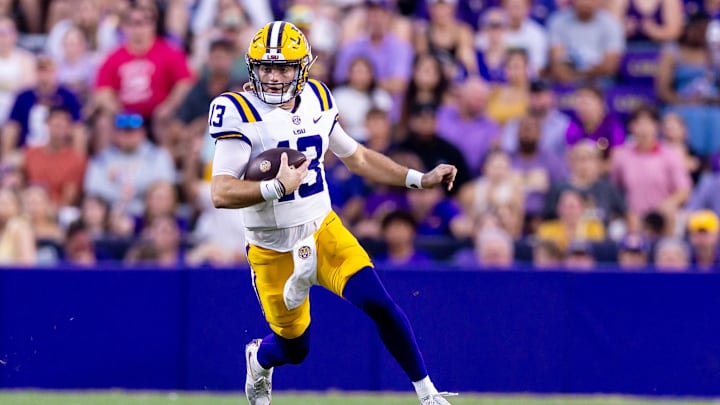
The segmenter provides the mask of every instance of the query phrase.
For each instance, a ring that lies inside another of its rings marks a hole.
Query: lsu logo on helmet
[[[301,92],[307,81],[308,71],[314,60],[311,52],[311,48],[302,32],[294,24],[284,21],[275,21],[267,24],[255,34],[250,44],[246,57],[252,89],[256,96],[266,103],[276,105],[288,102]],[[261,82],[259,69],[264,66],[277,67],[282,66],[294,69],[294,79],[287,82],[273,83],[273,85],[282,84],[282,90],[279,94],[266,91],[270,82]]]

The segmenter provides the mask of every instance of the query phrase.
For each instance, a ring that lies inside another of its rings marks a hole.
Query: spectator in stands
[[[109,147],[111,143],[112,133],[114,132],[115,122],[115,114],[104,110],[96,110],[92,115],[87,117],[86,120],[89,137],[88,148],[88,153],[93,156],[97,155]]]
[[[58,61],[66,60],[68,56],[63,43],[69,31],[76,29],[82,33],[90,52],[102,57],[108,53],[120,43],[120,36],[117,31],[118,23],[116,16],[112,13],[104,12],[100,3],[95,0],[71,0],[72,9],[67,18],[63,18],[54,23],[50,28],[45,45],[45,51],[54,59]]]
[[[7,122],[3,128],[2,135],[2,147],[3,159],[11,154],[20,152],[18,148],[29,146],[39,146],[46,145],[48,141],[47,117],[51,107],[61,107],[67,110],[72,116],[72,144],[79,152],[84,153],[87,146],[87,137],[84,124],[81,120],[81,105],[77,95],[63,86],[58,84],[56,67],[53,60],[45,56],[38,58],[37,67],[37,85],[18,94]]]
[[[373,17],[371,13],[378,10],[374,9],[380,7],[384,8],[387,14],[388,31],[393,33],[396,38],[411,45],[413,41],[413,17],[402,12],[401,5],[395,0],[351,0],[354,7],[344,7],[338,2],[329,3],[337,6],[333,9],[341,12],[342,18],[336,17],[334,19],[339,22],[339,41],[336,38],[337,48],[341,48],[347,44],[352,42],[365,35],[366,35],[368,23]],[[308,4],[316,9],[321,9],[320,4],[325,2],[314,0],[295,0],[295,2]],[[323,9],[328,9],[327,4]]]
[[[519,147],[516,153],[511,154],[512,170],[521,177],[525,198],[525,226],[532,234],[541,218],[546,198],[552,186],[558,184],[565,179],[566,175],[565,167],[557,157],[550,155],[539,149],[539,143],[541,134],[540,121],[535,116],[527,115],[520,120],[519,135]]]
[[[41,2],[38,0],[28,0],[24,1],[3,1],[0,5],[0,15],[9,17],[17,22],[19,30],[24,33],[41,33],[43,27],[42,20],[42,11]]]
[[[701,155],[706,156],[720,149],[720,141],[715,132],[720,125],[720,109],[717,105],[720,101],[720,86],[715,78],[717,70],[713,66],[713,62],[706,38],[706,32],[710,18],[706,15],[699,15],[690,18],[678,42],[664,46],[662,50],[655,85],[658,96],[673,111],[683,118],[688,128],[688,142],[691,148]]]
[[[595,142],[597,146],[602,152],[605,159],[609,158],[611,150],[624,143],[625,139],[625,130],[618,116],[609,110],[604,100],[602,92],[599,88],[591,86],[582,86],[574,93],[574,110],[576,119],[572,120],[567,130],[566,141],[568,145],[573,145],[584,139],[589,139]]]
[[[577,240],[570,242],[564,262],[565,268],[569,270],[579,270],[584,271],[593,270],[596,266],[596,261],[593,255],[593,250],[592,246],[589,242],[582,240]]]
[[[58,82],[66,87],[76,94],[82,103],[88,102],[90,95],[90,89],[99,65],[99,57],[89,51],[87,42],[83,34],[79,28],[71,27],[66,33],[62,39],[63,54],[62,58],[54,58],[57,65],[57,72]]]
[[[688,198],[691,190],[691,179],[685,167],[681,156],[674,148],[670,148],[659,140],[659,117],[656,109],[642,105],[630,117],[628,126],[634,137],[634,141],[616,149],[612,157],[611,166],[611,180],[622,189],[626,197],[631,217],[631,225],[635,230],[639,219],[651,210],[657,210],[663,214],[672,229],[677,211]]]
[[[390,122],[388,112],[377,108],[372,108],[366,115],[364,125],[367,138],[364,144],[370,149],[380,152],[384,154],[390,152],[395,146],[392,126]]]
[[[688,270],[690,266],[690,252],[687,244],[682,239],[670,237],[667,237],[660,240],[655,248],[654,263],[655,267],[658,271],[673,272],[680,272]]]
[[[560,249],[563,253],[567,252],[571,242],[578,240],[591,242],[602,241],[605,239],[605,229],[602,222],[597,218],[593,211],[589,209],[587,200],[584,194],[576,190],[570,189],[566,189],[560,193],[557,207],[558,219],[545,221],[541,222],[537,230],[536,237],[540,240],[549,240],[554,242]]]
[[[16,191],[6,188],[0,188],[0,264],[6,265],[34,265],[37,261],[35,239],[31,225],[23,215],[20,205],[20,199]]]
[[[568,150],[569,177],[566,181],[553,186],[546,199],[543,211],[543,216],[548,219],[557,217],[556,209],[560,194],[567,189],[574,189],[583,193],[587,196],[600,220],[607,226],[616,221],[624,222],[627,215],[627,205],[623,194],[618,187],[602,175],[602,169],[601,150],[597,148],[596,144],[589,140],[583,140]]]
[[[504,68],[505,82],[496,85],[490,94],[487,104],[487,113],[488,117],[502,126],[512,119],[522,117],[527,111],[528,105],[530,81],[528,74],[528,58],[527,53],[523,50],[510,49],[507,53]]]
[[[141,234],[143,230],[157,218],[162,217],[171,217],[175,218],[178,228],[181,232],[187,232],[190,228],[187,220],[179,215],[178,211],[179,199],[175,185],[168,181],[160,180],[151,184],[146,191],[144,197],[144,211],[142,216],[134,218],[135,226],[135,235]]]
[[[486,10],[481,18],[480,29],[476,38],[475,45],[477,53],[479,72],[482,78],[490,82],[502,82],[506,79],[504,69],[508,49],[505,38],[509,24],[508,17],[504,10],[498,7],[494,7]]]
[[[115,122],[115,129],[112,137],[113,145],[90,160],[84,181],[85,192],[98,195],[113,205],[127,205],[127,212],[131,215],[140,215],[143,211],[143,196],[150,185],[157,181],[165,181],[174,182],[176,174],[172,159],[167,151],[152,144],[147,138],[142,116],[135,114],[117,114]]]
[[[22,156],[18,155],[15,155],[2,161],[0,165],[0,188],[8,188],[14,190],[20,190],[25,187],[26,181],[24,173],[22,169]]]
[[[489,94],[488,84],[479,78],[471,78],[458,85],[456,101],[454,104],[441,106],[437,114],[437,130],[440,137],[453,145],[461,152],[471,174],[478,173],[484,159],[488,152],[496,147],[500,140],[501,130],[497,123],[490,119],[486,113]]]
[[[194,37],[191,59],[192,70],[198,72],[199,78],[204,79],[210,73],[206,64],[212,57],[213,44],[221,42],[229,45],[230,56],[232,60],[230,71],[230,80],[234,83],[244,83],[249,79],[249,75],[245,57],[247,50],[247,45],[251,40],[256,30],[254,26],[250,24],[240,4],[235,1],[221,1],[218,5],[219,9],[217,14],[215,23]],[[316,50],[313,46],[313,55]]]
[[[291,6],[285,10],[285,20],[294,24],[302,31],[312,45],[312,52],[317,58],[313,65],[311,75],[315,78],[326,83],[332,83],[332,67],[337,49],[340,29],[341,9],[339,5],[333,2],[322,2],[315,0],[293,1]],[[406,32],[410,30],[408,21]]]
[[[456,11],[457,0],[427,0],[430,18],[428,22],[420,20],[416,24],[414,39],[415,50],[417,54],[430,53],[439,58],[443,63],[445,75],[448,79],[452,80],[470,75],[478,75],[477,59],[475,54],[473,32],[471,27],[457,18]]]
[[[550,61],[552,76],[561,83],[575,83],[579,81],[601,79],[606,81],[617,73],[622,55],[625,49],[625,41],[623,28],[621,22],[609,12],[601,8],[600,0],[576,0],[570,8],[562,9],[554,13],[549,20],[548,27],[551,48]]]
[[[502,5],[507,14],[509,23],[508,28],[504,35],[505,45],[510,49],[524,49],[528,56],[530,77],[536,77],[546,68],[549,50],[547,33],[545,28],[530,17],[530,13],[533,2],[530,0],[503,0]]]
[[[720,270],[720,221],[715,213],[709,210],[701,210],[691,213],[688,219],[688,237],[692,254],[691,262],[695,268],[701,271],[716,271]]]
[[[453,193],[469,180],[470,175],[463,155],[457,147],[437,134],[438,127],[436,117],[438,106],[431,104],[421,104],[413,107],[409,120],[409,138],[399,146],[400,149],[412,152],[419,156],[424,167],[434,167],[438,164],[445,163],[454,165],[457,169]]]
[[[642,217],[641,234],[647,240],[651,246],[655,246],[659,240],[665,237],[669,233],[667,221],[663,215],[657,211],[653,210],[647,213]]]
[[[389,265],[420,265],[432,262],[432,258],[426,253],[417,249],[414,244],[417,233],[417,228],[418,224],[412,214],[404,211],[392,211],[383,218],[381,226],[382,238],[385,244],[386,249],[386,253],[374,259],[375,263]]]
[[[365,27],[367,34],[353,40],[340,49],[337,55],[333,78],[335,83],[342,83],[346,81],[351,62],[358,56],[363,56],[369,59],[373,64],[379,86],[387,91],[393,96],[396,103],[400,101],[406,90],[411,73],[413,54],[412,46],[399,38],[391,31],[392,17],[392,3],[387,0],[367,1],[367,18]]]
[[[367,113],[371,108],[376,108],[390,112],[393,106],[393,101],[388,92],[377,86],[371,61],[365,57],[359,56],[350,63],[347,81],[344,85],[334,88],[333,94],[339,110],[344,112],[340,117],[340,122],[345,130],[356,140],[362,142],[366,141],[367,137],[364,124]]]
[[[129,264],[147,264],[157,267],[169,269],[174,268],[176,269],[185,262],[185,253],[181,243],[181,233],[177,225],[175,218],[171,216],[161,216],[154,219],[148,228],[146,228],[140,238],[128,252],[125,261]]]
[[[78,220],[83,222],[83,226],[93,240],[103,239],[109,236],[110,207],[108,203],[99,196],[91,194],[86,194],[83,198],[80,207],[80,216]]]
[[[408,212],[410,210],[406,191],[399,188],[370,183],[366,183],[368,191],[363,197],[362,202],[362,209],[357,213],[357,217],[352,219],[349,223],[353,224],[353,234],[360,239],[364,238],[379,239],[381,234],[381,223],[383,218],[389,213],[393,211],[399,210]],[[405,166],[417,170],[421,170],[424,166],[420,157],[415,153],[408,150],[396,149],[388,152],[388,157]]]
[[[89,230],[85,225],[81,219],[70,224],[65,235],[63,249],[63,261],[68,264],[77,266],[88,267],[94,267],[97,263],[97,257],[95,251],[94,243]]]
[[[683,26],[683,0],[613,0],[609,2],[608,9],[618,20],[624,22],[625,34],[628,42],[639,43],[653,42],[660,43],[676,40],[680,36]]]
[[[477,264],[484,269],[510,269],[514,261],[514,247],[512,237],[502,230],[486,230],[478,233],[475,239],[475,249]]]
[[[133,5],[126,11],[122,21],[123,31],[127,38],[126,44],[112,52],[100,67],[97,78],[94,107],[113,112],[128,110],[139,113],[148,125],[152,119],[158,120],[155,124],[164,123],[174,112],[190,90],[192,83],[192,77],[184,53],[176,49],[165,40],[156,36],[157,15],[155,9],[140,5]],[[155,135],[162,144],[162,131]]]
[[[242,83],[233,80],[232,76],[233,56],[235,45],[226,40],[217,40],[210,44],[209,58],[205,62],[207,72],[199,78],[182,101],[168,125],[167,136],[165,145],[178,166],[182,161],[182,157],[187,154],[191,142],[206,135],[207,127],[207,109],[214,97],[226,91],[239,87]]]
[[[251,26],[259,27],[273,20],[272,10],[268,1],[239,0],[205,0],[198,2],[190,24],[192,33],[196,36],[213,26],[217,20],[217,16],[222,14],[227,10],[238,4],[240,4],[248,19]]]
[[[398,126],[399,132],[394,141],[399,142],[405,139],[407,135],[407,123],[413,106],[420,104],[430,104],[441,105],[445,103],[449,86],[449,82],[442,72],[442,66],[440,60],[436,57],[430,54],[419,54],[414,60],[412,71],[412,75],[405,95],[403,100],[402,109]]]
[[[635,270],[642,269],[648,266],[649,254],[649,247],[642,235],[638,233],[628,233],[620,242],[618,245],[618,264],[621,269],[626,270]]]
[[[197,188],[189,201],[198,212],[198,217],[191,235],[191,239],[193,243],[193,248],[187,252],[186,259],[187,263],[192,266],[207,265],[215,266],[242,265],[247,265],[246,257],[243,216],[239,210],[225,209],[216,209],[211,201],[210,184],[209,179],[204,179],[197,184]]]
[[[555,101],[555,94],[549,81],[542,79],[535,79],[530,84],[530,89],[528,109],[528,113],[540,120],[541,130],[541,136],[539,142],[540,149],[552,156],[561,156],[565,154],[566,135],[571,118],[556,108]],[[518,146],[519,118],[508,122],[503,128],[502,147],[510,153],[517,151]]]
[[[697,184],[704,168],[702,157],[688,144],[687,127],[682,117],[675,113],[665,113],[662,118],[661,128],[662,138],[669,147],[674,147],[683,156],[686,169],[691,176],[694,184]]]
[[[51,107],[48,113],[47,123],[48,131],[48,141],[46,145],[31,147],[24,151],[24,170],[28,183],[32,184],[41,185],[47,189],[51,200],[58,208],[78,205],[87,161],[87,157],[71,146],[71,136],[73,121],[71,112],[62,107]]]
[[[461,208],[452,199],[445,197],[444,191],[438,188],[436,189],[423,189],[408,193],[407,198],[409,205],[409,211],[414,218],[417,224],[417,233],[421,236],[433,236],[460,239],[464,239],[470,237],[473,231],[473,226],[471,221],[467,221],[461,214]]]
[[[5,16],[0,16],[0,124],[4,124],[9,116],[16,98],[16,93],[23,89],[34,86],[36,82],[36,63],[35,56],[31,53],[21,48],[17,45],[18,35],[15,22],[12,18]]]
[[[686,206],[686,210],[693,211],[703,209],[708,209],[720,216],[720,196],[717,191],[720,190],[720,153],[711,159],[711,163],[712,170],[702,175],[697,186],[693,191],[691,196]]]
[[[493,151],[486,158],[482,175],[461,188],[457,198],[467,216],[477,224],[481,217],[488,212],[493,212],[499,217],[502,228],[514,238],[520,237],[523,225],[525,200],[525,196],[520,177],[512,172],[510,157],[502,151]]]
[[[564,257],[563,253],[553,241],[547,240],[540,240],[532,242],[532,261],[534,269],[541,269],[558,270],[563,267]]]
[[[36,248],[37,265],[50,265],[58,263],[62,256],[62,245],[65,232],[62,228],[59,223],[56,207],[51,203],[46,190],[42,187],[36,185],[29,187],[22,191],[21,198],[24,214],[28,219],[30,223],[34,237]]]
[[[370,191],[364,179],[350,172],[344,164],[332,154],[327,154],[324,162],[326,178],[332,202],[344,223],[351,224],[355,223],[362,215],[365,204],[365,200]],[[365,131],[367,135],[365,146],[375,151],[385,154],[389,154],[394,146],[393,141],[392,127],[389,119],[388,112],[375,108],[368,111],[365,120]]]

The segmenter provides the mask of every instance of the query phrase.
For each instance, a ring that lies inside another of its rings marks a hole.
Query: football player
[[[442,164],[425,173],[409,169],[357,143],[338,125],[338,109],[326,84],[307,78],[313,62],[311,48],[302,32],[291,23],[277,21],[266,24],[252,39],[246,56],[250,79],[242,92],[227,92],[216,97],[210,105],[208,122],[210,135],[217,140],[213,159],[212,200],[217,208],[241,208],[243,212],[253,284],[272,333],[246,345],[246,395],[251,405],[268,405],[271,400],[271,379],[274,367],[302,363],[309,351],[310,306],[307,294],[311,284],[320,285],[348,301],[363,311],[376,323],[381,339],[413,383],[422,405],[449,404],[444,397],[451,394],[438,392],[431,381],[407,317],[388,294],[378,277],[369,256],[332,210],[323,165],[323,155],[329,149],[353,172],[375,182],[418,189],[444,185],[450,190],[457,172],[455,166]],[[306,163],[295,169],[287,164],[287,155],[283,154],[276,179],[258,182],[243,179],[243,175],[248,162],[262,152],[276,147],[289,147],[303,152],[307,157]]]

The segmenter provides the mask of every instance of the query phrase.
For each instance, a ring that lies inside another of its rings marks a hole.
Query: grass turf
[[[195,393],[138,393],[114,392],[74,392],[70,393],[15,391],[0,391],[0,404],[5,405],[239,405],[247,403],[242,395],[210,395]],[[451,398],[453,405],[628,405],[659,405],[666,404],[701,405],[718,404],[719,402],[692,400],[656,400],[637,398],[606,396],[585,397],[555,396],[515,396],[469,395]],[[417,404],[417,400],[414,396],[393,394],[375,395],[340,393],[316,394],[295,393],[276,393],[273,399],[273,405],[410,405]]]

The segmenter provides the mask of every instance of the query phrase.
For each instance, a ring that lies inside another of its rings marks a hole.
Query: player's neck
[[[285,103],[280,105],[279,108],[283,109],[290,112],[295,112],[299,106],[300,102],[300,97],[296,96],[297,97],[294,97],[289,101]]]

